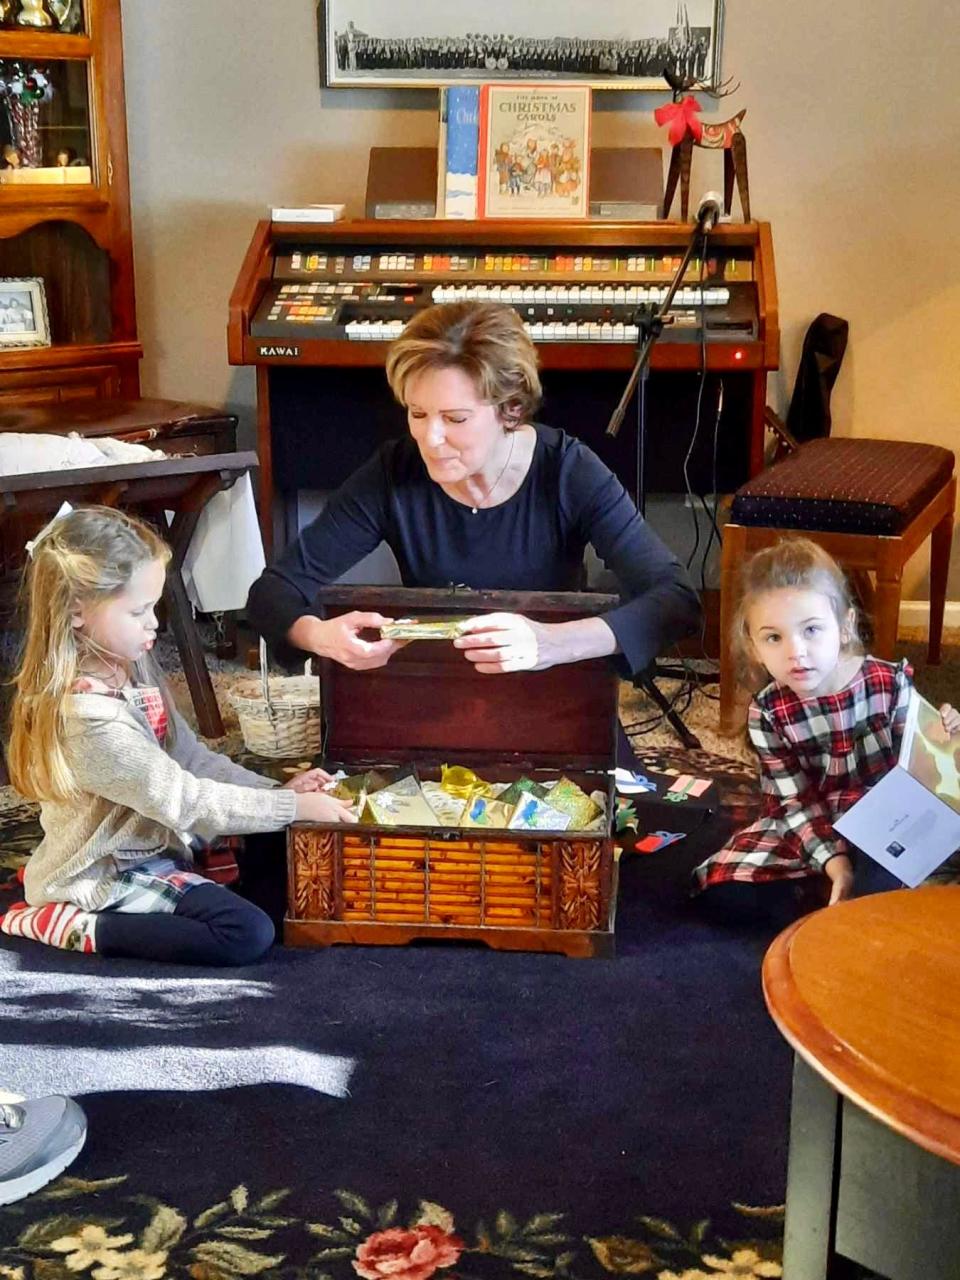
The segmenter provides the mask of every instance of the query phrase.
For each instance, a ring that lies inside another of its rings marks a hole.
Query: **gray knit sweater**
[[[67,698],[67,750],[82,794],[73,800],[42,802],[40,820],[45,836],[28,861],[24,881],[27,900],[32,906],[51,901],[68,901],[90,911],[101,908],[119,871],[167,849],[189,861],[192,855],[182,836],[187,833],[209,840],[218,835],[280,830],[295,819],[296,794],[202,746],[183,719],[174,711],[174,740],[169,752],[160,746],[143,712],[122,698],[82,692]]]

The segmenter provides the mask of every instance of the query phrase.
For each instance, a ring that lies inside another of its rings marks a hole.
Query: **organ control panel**
[[[383,364],[387,345],[418,310],[435,303],[476,298],[499,301],[516,308],[538,349],[546,383],[550,370],[630,370],[641,334],[638,321],[664,297],[689,241],[691,226],[683,223],[395,221],[383,220],[310,225],[261,222],[256,229],[231,298],[228,337],[230,363],[258,366],[258,418],[262,489],[272,487],[271,448],[288,386],[282,368],[343,370]],[[722,224],[711,234],[702,258],[691,261],[652,357],[651,370],[727,371],[749,379],[749,422],[744,423],[751,475],[761,467],[766,373],[778,366],[779,338],[772,238],[768,223]]]

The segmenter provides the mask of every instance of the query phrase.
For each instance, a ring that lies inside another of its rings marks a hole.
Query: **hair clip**
[[[64,501],[58,510],[37,534],[35,538],[25,543],[25,549],[28,557],[32,559],[37,546],[50,531],[57,522],[74,510],[72,505]]]

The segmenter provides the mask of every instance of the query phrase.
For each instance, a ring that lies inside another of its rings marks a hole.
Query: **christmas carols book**
[[[588,86],[519,84],[483,84],[480,96],[480,136],[478,178],[478,215],[489,218],[580,218],[588,215],[591,92]]]

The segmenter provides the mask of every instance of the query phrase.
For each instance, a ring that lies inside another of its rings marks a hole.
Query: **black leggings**
[[[695,897],[696,904],[715,921],[736,925],[769,924],[783,928],[803,914],[826,904],[831,886],[826,876],[762,882],[726,881],[707,888]],[[859,897],[902,887],[901,882],[865,854],[855,859],[852,896]]]
[[[269,917],[259,908],[220,885],[209,883],[190,888],[182,897],[173,913],[127,913],[106,911],[98,914],[96,929],[96,950],[105,956],[147,959],[197,965],[240,966],[258,961],[274,941],[274,927]]]

